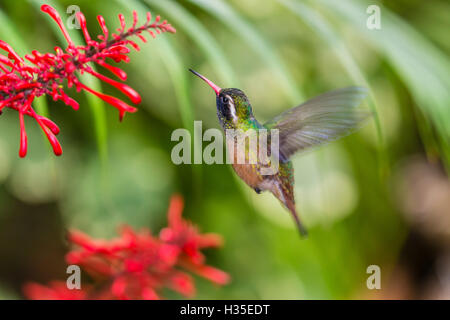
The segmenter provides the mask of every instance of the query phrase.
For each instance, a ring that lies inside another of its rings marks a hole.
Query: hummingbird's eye
[[[223,98],[222,96],[222,101],[224,104],[228,103],[229,99],[228,98],[224,96]]]

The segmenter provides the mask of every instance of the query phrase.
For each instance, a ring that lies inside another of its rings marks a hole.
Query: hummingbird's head
[[[216,98],[217,114],[222,125],[226,128],[237,128],[240,122],[247,120],[251,117],[253,117],[251,105],[246,95],[242,90],[234,88],[227,88],[223,89],[216,85],[211,81],[205,77],[189,68],[189,70],[206,82],[216,93]]]

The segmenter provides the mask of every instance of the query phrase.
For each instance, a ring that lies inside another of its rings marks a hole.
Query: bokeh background
[[[232,283],[219,288],[197,278],[198,299],[245,299],[450,298],[450,100],[449,31],[450,7],[447,1],[281,0],[209,0],[19,1],[1,0],[0,5],[0,39],[7,41],[22,55],[36,49],[42,52],[52,52],[54,45],[65,45],[54,22],[38,9],[43,2],[55,6],[66,20],[69,5],[78,5],[86,16],[91,35],[100,33],[95,17],[102,13],[110,29],[118,26],[117,13],[123,13],[129,19],[134,8],[142,15],[148,10],[169,20],[177,30],[176,35],[164,34],[142,46],[142,52],[132,54],[130,64],[123,66],[129,76],[128,83],[142,94],[143,100],[138,113],[129,115],[119,124],[117,111],[95,98],[72,92],[81,106],[78,112],[50,99],[40,99],[37,107],[60,125],[63,156],[56,158],[34,122],[27,123],[30,145],[26,159],[18,158],[19,133],[17,112],[5,112],[0,118],[0,298],[22,299],[22,284],[31,281],[42,283],[65,278],[66,229],[76,228],[96,237],[112,237],[122,223],[158,232],[166,223],[166,211],[170,194],[181,193],[186,201],[185,216],[199,226],[202,231],[220,233],[225,239],[225,247],[207,253],[208,263],[231,273]],[[257,118],[263,121],[322,92],[350,85],[365,85],[372,93],[363,106],[375,112],[374,119],[358,133],[309,153],[294,156],[297,206],[310,232],[308,240],[300,240],[290,216],[270,194],[257,195],[236,178],[230,167],[225,165],[175,165],[171,162],[172,130],[182,127],[192,129],[194,120],[203,120],[203,128],[220,128],[216,117],[214,93],[205,84],[188,72],[191,67],[223,87],[239,87],[250,97]],[[367,8],[371,3],[381,6],[381,31],[366,28]],[[368,290],[366,268],[373,264],[381,266],[381,290]],[[111,88],[92,81],[92,85],[109,94],[120,95]],[[80,30],[70,30],[73,38],[81,41]]]

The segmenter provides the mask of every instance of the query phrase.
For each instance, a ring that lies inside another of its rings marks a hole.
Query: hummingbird
[[[221,88],[205,77],[194,70],[188,70],[206,82],[215,91],[216,99],[217,115],[223,130],[234,129],[245,131],[252,129],[257,131],[263,129],[269,130],[274,129],[278,130],[279,139],[278,152],[272,153],[270,157],[277,157],[279,167],[276,173],[271,175],[261,175],[263,165],[258,162],[254,164],[240,164],[233,160],[232,167],[237,175],[258,194],[264,191],[270,191],[291,214],[302,237],[307,236],[307,231],[300,219],[295,206],[294,189],[294,169],[290,159],[295,153],[307,151],[314,147],[336,140],[349,134],[358,129],[371,114],[357,107],[367,95],[367,91],[364,87],[353,86],[326,92],[282,113],[265,123],[260,123],[254,116],[251,104],[247,96],[242,90],[235,88]]]

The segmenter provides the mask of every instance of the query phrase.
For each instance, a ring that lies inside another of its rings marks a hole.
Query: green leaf
[[[277,78],[292,103],[297,104],[303,100],[303,95],[297,86],[295,81],[277,53],[273,50],[271,45],[266,39],[261,36],[255,28],[241,17],[227,4],[220,0],[188,0],[197,5],[211,14],[231,29],[249,45],[253,48],[256,53],[260,55],[263,60],[272,71],[273,75]]]
[[[153,43],[154,47],[159,51],[161,58],[167,69],[175,90],[176,99],[177,99],[180,116],[184,127],[190,131],[192,136],[193,132],[194,114],[193,107],[191,101],[191,96],[188,84],[188,80],[187,76],[190,75],[181,57],[169,39],[165,37],[159,37],[157,42]],[[144,16],[150,10],[140,3],[134,0],[115,0],[131,13],[134,9],[140,16]],[[193,165],[194,183],[197,189],[197,194],[201,183],[201,167]]]
[[[402,78],[421,111],[435,127],[441,144],[441,150],[448,170],[450,170],[450,116],[449,104],[450,100],[450,64],[448,58],[427,39],[406,22],[384,7],[381,11],[381,30],[369,30],[366,26],[367,15],[366,8],[371,4],[366,1],[344,0],[337,1],[331,0],[319,0],[324,9],[337,16],[339,21],[349,24],[384,55]]]
[[[223,53],[219,45],[208,30],[206,28],[198,19],[183,7],[176,2],[171,0],[160,1],[154,0],[144,0],[150,5],[158,9],[171,19],[172,24],[175,24],[178,32],[182,29],[197,45],[201,49],[203,53],[210,61],[221,77],[224,82],[235,87],[239,87],[239,82],[230,63]]]

